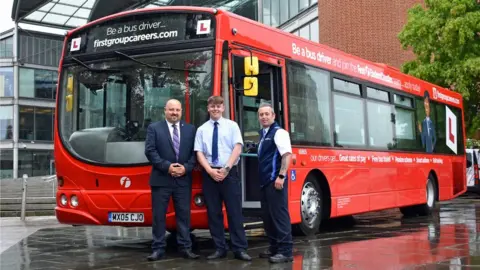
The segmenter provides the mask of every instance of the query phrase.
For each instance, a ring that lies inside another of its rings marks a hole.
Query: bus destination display
[[[95,52],[108,51],[140,45],[161,43],[213,37],[213,17],[208,14],[154,13],[122,17],[117,20],[105,22],[87,29],[82,32],[73,34],[69,42],[67,50],[70,55]]]

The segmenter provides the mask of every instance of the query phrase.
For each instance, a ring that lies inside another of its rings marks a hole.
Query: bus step
[[[244,229],[246,230],[250,230],[259,228],[263,228],[263,222],[261,218],[255,217],[245,217],[244,220]]]

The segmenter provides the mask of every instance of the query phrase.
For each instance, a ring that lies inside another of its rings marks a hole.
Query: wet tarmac
[[[207,232],[194,232],[196,240],[196,251],[203,256],[200,260],[192,261],[181,258],[173,249],[169,251],[165,260],[154,262],[147,261],[146,257],[150,254],[151,230],[146,228],[99,227],[87,226],[57,226],[50,228],[42,228],[2,252],[0,259],[0,270],[35,269],[181,269],[192,268],[196,270],[209,269],[377,269],[480,269],[480,196],[468,195],[449,202],[441,203],[439,212],[430,218],[420,217],[404,219],[397,209],[330,221],[323,226],[321,233],[313,237],[294,237],[294,262],[283,264],[271,264],[265,259],[258,258],[258,254],[268,246],[266,239],[257,232],[249,232],[249,254],[254,258],[252,262],[244,262],[233,259],[231,252],[228,258],[215,262],[205,261],[205,256],[213,252],[213,244]]]

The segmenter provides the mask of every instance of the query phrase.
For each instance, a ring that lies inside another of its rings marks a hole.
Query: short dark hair
[[[208,98],[207,103],[209,105],[213,104],[215,105],[219,105],[224,104],[224,100],[223,97],[219,96],[212,96]]]
[[[430,96],[428,90],[425,90],[424,93],[424,99],[427,98],[430,100]]]

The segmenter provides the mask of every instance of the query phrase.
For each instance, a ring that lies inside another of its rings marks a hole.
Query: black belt
[[[221,169],[225,167],[213,167],[211,166],[212,169]],[[237,167],[237,165],[235,165],[230,168],[233,169]]]

